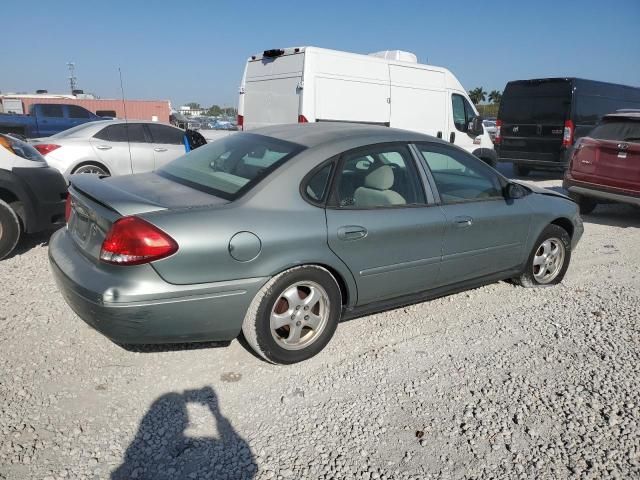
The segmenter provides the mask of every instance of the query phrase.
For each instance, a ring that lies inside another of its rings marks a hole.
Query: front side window
[[[111,142],[147,143],[147,141],[144,129],[144,125],[140,124],[118,124],[116,125],[111,125],[106,127],[94,135],[95,138]]]
[[[421,184],[421,180],[407,146],[386,144],[365,149],[360,149],[343,155],[335,192],[336,201],[339,207],[346,208],[359,208],[363,209],[396,206],[426,204],[424,190]]]
[[[479,159],[460,151],[434,144],[419,144],[418,148],[431,172],[443,204],[503,198],[502,183],[497,175]]]
[[[279,166],[304,149],[301,145],[251,133],[239,133],[218,140],[198,148],[186,155],[180,157],[160,169],[158,173],[175,181],[229,200],[233,200],[246,192]]]
[[[184,136],[185,132],[179,129],[167,125],[155,124],[148,124],[154,143],[165,144],[182,145],[184,141]]]
[[[466,131],[466,116],[464,103],[464,99],[461,95],[453,94],[452,97],[452,107],[454,122],[456,129],[460,131]]]

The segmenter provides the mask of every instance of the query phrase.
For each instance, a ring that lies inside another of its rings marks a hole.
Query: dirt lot
[[[237,341],[221,349],[213,345],[125,350],[90,329],[70,311],[58,293],[48,269],[46,237],[30,238],[14,257],[0,263],[0,479],[162,479],[311,478],[315,479],[494,478],[639,478],[640,469],[640,212],[625,206],[606,206],[585,217],[585,233],[563,284],[555,288],[523,289],[504,282],[437,300],[342,323],[327,350],[308,362],[288,367],[270,366],[248,353]],[[560,181],[538,177],[536,184],[558,188]]]

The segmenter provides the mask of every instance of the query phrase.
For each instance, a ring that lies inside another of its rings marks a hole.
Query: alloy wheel
[[[566,253],[564,243],[556,237],[547,239],[541,243],[535,253],[533,260],[533,275],[537,282],[541,284],[547,284],[553,281],[558,275],[562,269]]]

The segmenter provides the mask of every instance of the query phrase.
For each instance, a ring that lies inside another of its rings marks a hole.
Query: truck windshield
[[[303,146],[261,135],[249,133],[237,133],[196,149],[161,168],[157,173],[170,179],[199,190],[207,192],[228,200],[234,200],[249,190],[276,168],[303,150]]]

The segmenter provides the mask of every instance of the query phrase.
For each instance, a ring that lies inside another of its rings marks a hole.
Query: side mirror
[[[468,132],[469,133],[476,136],[484,133],[484,130],[482,121],[482,117],[479,116],[475,116],[469,123],[467,130]]]
[[[518,199],[522,198],[528,194],[526,188],[519,184],[515,183],[509,183],[506,188],[506,197],[509,199]]]

